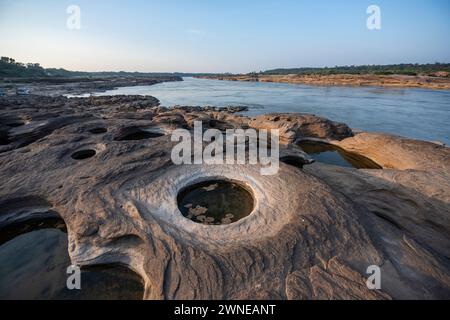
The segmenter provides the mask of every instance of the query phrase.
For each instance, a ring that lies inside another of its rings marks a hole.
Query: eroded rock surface
[[[0,99],[0,180],[0,207],[8,209],[0,217],[0,226],[25,218],[31,207],[45,206],[45,212],[59,213],[67,225],[69,240],[68,250],[73,263],[81,265],[120,263],[137,272],[143,279],[146,299],[357,299],[450,298],[450,208],[449,149],[435,144],[382,135],[359,133],[354,136],[346,125],[310,115],[292,114],[267,115],[252,119],[234,113],[236,109],[161,107],[155,98],[134,96],[67,99],[67,98],[25,97]],[[350,151],[357,151],[389,170],[360,170],[315,163],[302,169],[281,163],[278,175],[261,176],[258,165],[174,165],[169,157],[173,144],[169,134],[176,128],[191,128],[195,120],[201,121],[205,127],[222,129],[235,128],[280,129],[285,155],[303,157],[304,153],[292,143],[298,139],[322,139]],[[176,198],[179,191],[187,185],[218,177],[238,181],[251,189],[256,201],[255,209],[250,215],[232,224],[212,226],[196,223],[182,216],[177,207]],[[381,290],[368,290],[366,269],[371,265],[381,266]],[[91,150],[78,160],[73,153]],[[130,133],[134,139],[120,139]]]
[[[18,88],[26,87],[32,94],[46,96],[58,96],[67,94],[76,95],[81,95],[92,92],[102,92],[120,87],[131,86],[137,86],[152,85],[163,82],[178,81],[182,81],[182,77],[169,75],[165,76],[155,76],[110,76],[102,77],[98,76],[94,77],[50,77],[26,78],[10,78],[0,79],[0,88],[8,95],[15,95]]]
[[[373,160],[385,168],[404,170],[410,169],[427,171],[434,170],[448,174],[450,159],[449,148],[444,145],[425,141],[421,141],[380,133],[375,133],[361,132],[350,138],[333,142],[338,146],[346,150],[358,153],[366,156]]]
[[[351,136],[353,134],[350,128],[345,124],[328,120],[328,119],[309,114],[270,114],[258,116],[250,121],[249,125],[254,128],[259,129],[280,129],[280,141],[286,143],[292,143],[296,140],[306,137],[312,138],[333,139],[340,139]]]

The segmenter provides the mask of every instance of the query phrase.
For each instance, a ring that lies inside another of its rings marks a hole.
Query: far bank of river
[[[237,81],[266,82],[285,83],[311,85],[330,86],[346,86],[361,87],[374,86],[390,88],[416,88],[442,90],[450,90],[450,78],[447,76],[440,77],[434,76],[420,76],[398,75],[353,74],[338,74],[324,75],[314,74],[312,75],[288,74],[286,75],[241,75],[219,76],[203,76],[198,78],[220,80]]]

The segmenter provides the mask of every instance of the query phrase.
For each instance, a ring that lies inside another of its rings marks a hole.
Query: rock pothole
[[[280,157],[280,161],[284,163],[300,169],[302,169],[305,164],[307,164],[303,158],[299,156],[291,155],[286,156]]]
[[[8,133],[6,132],[0,131],[0,145],[7,145],[11,142],[8,136]]]
[[[98,127],[96,128],[90,129],[89,132],[93,134],[100,134],[105,133],[107,132],[107,128],[102,127]]]
[[[180,191],[177,197],[178,207],[183,216],[195,222],[210,225],[230,224],[248,216],[254,210],[254,198],[251,192],[243,185],[235,181],[227,180],[211,180],[189,185]]]
[[[317,161],[323,163],[345,167],[351,167],[359,169],[382,169],[382,167],[370,159],[359,154],[352,152],[345,151],[345,150],[336,146],[324,142],[305,140],[298,142],[297,144],[302,150],[308,154]]]
[[[0,218],[0,299],[142,299],[144,291],[142,278],[127,267],[116,264],[110,264],[81,267],[82,290],[69,290],[66,284],[68,275],[67,268],[73,264],[68,253],[68,241],[67,228],[65,222],[56,211],[53,211],[49,202],[41,197],[30,196],[1,202],[0,205],[3,209]]]
[[[74,152],[71,156],[72,158],[76,160],[82,160],[90,158],[96,155],[96,151],[92,149],[84,149]]]
[[[14,121],[16,122],[11,122],[7,124],[7,126],[12,128],[19,127],[25,125],[25,122],[21,121]]]
[[[142,299],[144,291],[142,278],[126,267],[118,265],[105,265],[81,267],[82,290],[67,290],[66,281],[68,276],[67,269],[72,264],[67,249],[68,243],[66,226],[63,220],[57,216],[52,218],[27,220],[1,229],[0,246],[0,262],[1,266],[0,281],[0,299],[62,299],[66,300],[81,299]]]
[[[148,139],[157,138],[165,135],[163,133],[149,130],[140,128],[136,128],[134,127],[132,128],[127,128],[117,135],[114,140],[117,141],[131,141]]]

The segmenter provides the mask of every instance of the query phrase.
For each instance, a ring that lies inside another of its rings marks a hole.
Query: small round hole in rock
[[[253,211],[255,203],[253,195],[245,186],[230,180],[212,180],[198,183],[187,187],[180,191],[177,197],[178,207],[182,214],[187,218],[197,223],[212,225],[231,224],[247,216]]]
[[[12,122],[10,123],[9,123],[6,125],[12,128],[21,126],[25,124],[24,122]]]
[[[90,133],[95,134],[99,134],[106,133],[107,131],[107,129],[102,127],[98,127],[100,128],[94,128],[89,130]]]
[[[126,132],[123,134],[115,138],[116,141],[138,140],[148,139],[160,137],[164,135],[163,133],[141,130],[137,129],[139,130],[133,130],[130,132]]]
[[[76,160],[81,160],[86,159],[92,157],[96,154],[96,151],[91,149],[87,149],[85,150],[81,150],[76,152],[71,155],[72,158]]]
[[[0,132],[0,145],[6,145],[10,143],[10,142],[7,132]]]
[[[280,158],[280,161],[287,164],[301,169],[305,165],[305,161],[300,157],[294,156],[285,156]]]

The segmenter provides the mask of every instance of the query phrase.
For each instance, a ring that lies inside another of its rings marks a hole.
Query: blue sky
[[[249,72],[281,67],[322,66],[372,64],[450,62],[450,1],[446,0],[308,0],[277,1],[259,0],[165,0],[158,1],[78,0],[65,1],[61,0],[0,0],[0,56],[10,56],[22,62],[39,62],[46,67],[62,67],[73,70],[99,71],[104,70],[208,72]],[[367,15],[366,10],[372,3],[381,8],[382,30],[368,30],[366,26]],[[65,10],[71,3],[81,8],[81,30],[69,30],[66,26],[68,15]]]

